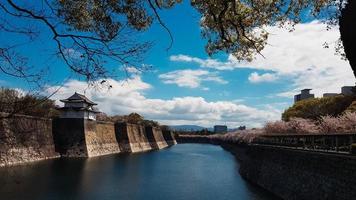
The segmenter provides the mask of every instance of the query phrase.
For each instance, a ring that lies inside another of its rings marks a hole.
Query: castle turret
[[[63,118],[79,118],[92,120],[96,120],[96,114],[99,112],[93,107],[98,104],[93,102],[83,95],[79,94],[75,92],[72,96],[66,99],[60,100],[60,101],[64,103],[64,107],[60,108],[61,113],[60,117]]]

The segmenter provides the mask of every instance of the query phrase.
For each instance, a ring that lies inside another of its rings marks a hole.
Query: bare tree
[[[124,66],[136,67],[140,67],[142,54],[151,46],[150,42],[140,40],[130,37],[135,33],[145,30],[150,27],[155,17],[165,27],[158,14],[156,8],[169,8],[179,1],[167,0],[151,2],[134,0],[130,1],[116,0],[79,0],[53,1],[47,0],[27,2],[29,1],[23,1],[6,0],[0,3],[1,21],[0,27],[3,32],[26,36],[30,41],[38,39],[41,32],[49,32],[48,38],[52,40],[56,47],[54,51],[74,73],[84,76],[88,82],[90,81],[111,76],[111,74],[105,66],[105,63],[110,60],[118,63]],[[24,78],[35,81],[37,80],[39,74],[27,74],[28,70],[26,55],[22,55],[16,50],[21,44],[13,44],[8,46],[3,46],[0,48],[1,64],[0,68],[3,73],[20,78]],[[22,20],[26,24],[21,23]]]
[[[158,10],[170,8],[181,0],[160,0],[150,1],[132,0],[128,1],[124,0],[52,0],[31,1],[5,0],[0,2],[0,33],[20,39],[0,42],[0,72],[8,76],[25,80],[31,86],[29,90],[37,96],[43,88],[48,71],[46,67],[32,66],[32,60],[42,58],[34,58],[20,49],[34,41],[48,41],[53,44],[49,52],[54,54],[63,62],[63,68],[68,68],[74,75],[82,77],[90,84],[98,83],[105,84],[107,78],[115,77],[117,71],[107,66],[109,61],[111,65],[122,66],[125,72],[128,73],[127,67],[134,67],[140,71],[146,70],[147,66],[142,64],[143,56],[152,45],[152,41],[145,41],[135,36],[149,28],[155,19],[167,31],[172,40],[172,35],[159,16]]]

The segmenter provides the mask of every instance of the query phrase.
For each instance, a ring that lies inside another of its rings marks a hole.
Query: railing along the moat
[[[255,144],[268,145],[282,147],[315,151],[329,152],[340,153],[349,153],[356,154],[356,138],[356,134],[343,134],[311,135],[312,134],[304,135],[299,134],[293,135],[283,134],[275,134],[273,135],[264,135],[257,138],[253,143]]]

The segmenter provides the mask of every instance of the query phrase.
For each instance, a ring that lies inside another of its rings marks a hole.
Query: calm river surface
[[[199,144],[180,144],[170,148],[151,152],[126,155],[120,154],[88,159],[60,159],[38,162],[34,164],[9,168],[0,168],[0,199],[8,200],[15,199],[67,200],[71,199],[92,200],[90,199],[107,200],[194,200],[218,200],[222,199],[251,200],[275,199],[257,187],[249,184],[241,178],[238,172],[238,163],[232,155],[218,146]]]

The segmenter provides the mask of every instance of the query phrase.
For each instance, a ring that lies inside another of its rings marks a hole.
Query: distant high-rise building
[[[323,97],[331,97],[339,95],[338,93],[325,93],[324,92]]]
[[[226,125],[215,125],[214,128],[214,133],[227,133],[227,129],[228,130]]]
[[[311,89],[303,89],[300,94],[294,96],[294,102],[296,102],[307,99],[312,98],[316,97],[313,95],[315,94],[310,94],[310,90],[313,90]]]
[[[343,86],[341,89],[341,93],[325,93],[324,92],[323,97],[331,97],[339,95],[353,95],[355,94],[354,90],[355,86]],[[306,99],[313,98],[315,97],[314,94],[310,94],[310,90],[312,89],[303,89],[302,91],[301,89],[301,94],[295,95],[294,98],[294,102],[297,102]]]
[[[356,86],[343,86],[341,89],[341,94],[346,95],[353,95],[354,93],[353,92],[353,88]]]

